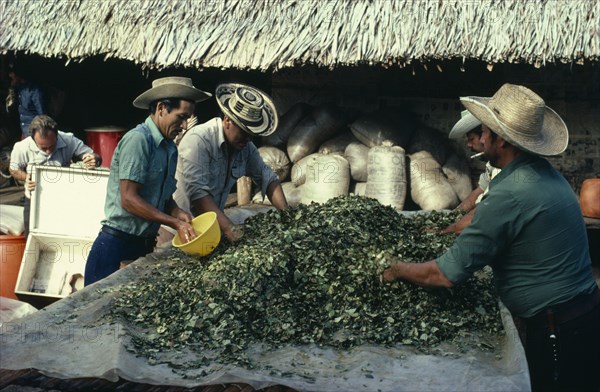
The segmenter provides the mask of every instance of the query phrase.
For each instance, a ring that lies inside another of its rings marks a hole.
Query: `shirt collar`
[[[148,116],[145,121],[145,123],[148,127],[150,129],[151,135],[156,147],[158,147],[163,140],[167,140],[165,138],[156,125],[150,116]]]
[[[491,180],[489,185],[490,189],[495,184],[499,183],[503,179],[513,174],[515,170],[527,162],[531,162],[538,159],[542,159],[535,155],[524,153],[514,159],[507,165]]]
[[[227,147],[227,143],[224,134],[224,130],[223,121],[221,118],[217,117],[217,121],[218,129],[220,129],[220,132],[218,132],[218,144],[222,149],[225,145],[225,149]]]

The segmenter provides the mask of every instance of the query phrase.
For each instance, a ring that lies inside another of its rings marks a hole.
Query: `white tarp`
[[[150,255],[133,263],[109,277],[71,295],[40,311],[20,319],[4,323],[0,326],[0,368],[14,370],[33,368],[48,376],[62,378],[95,377],[115,381],[120,377],[133,382],[188,387],[221,383],[243,382],[260,389],[278,383],[301,391],[402,391],[429,390],[450,391],[487,390],[520,391],[530,390],[526,360],[513,323],[508,312],[503,308],[502,315],[506,335],[500,339],[501,348],[495,351],[473,348],[465,352],[455,346],[445,345],[426,355],[400,345],[394,348],[375,346],[363,346],[347,351],[305,346],[284,348],[274,351],[263,350],[259,347],[252,347],[248,353],[257,365],[253,370],[215,364],[207,367],[192,367],[186,370],[173,368],[164,364],[150,365],[145,357],[137,357],[126,349],[132,347],[131,338],[126,327],[119,323],[112,323],[104,316],[110,311],[111,298],[117,295],[119,287],[133,282],[163,265],[178,262],[166,259],[175,250],[169,250],[164,253]],[[189,367],[201,354],[181,352],[163,352],[157,359]]]

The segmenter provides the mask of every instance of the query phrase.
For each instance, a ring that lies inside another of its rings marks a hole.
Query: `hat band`
[[[260,121],[261,117],[262,109],[250,105],[246,105],[238,99],[236,95],[233,95],[231,98],[232,103],[230,106],[234,112],[234,114],[244,119],[245,120],[255,122]]]

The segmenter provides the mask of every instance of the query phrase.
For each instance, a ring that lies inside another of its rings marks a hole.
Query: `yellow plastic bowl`
[[[195,256],[205,256],[210,254],[219,244],[221,237],[221,231],[217,220],[217,216],[215,212],[208,212],[198,216],[192,220],[193,227],[197,234],[197,237],[186,243],[182,243],[178,233],[175,236],[172,241],[172,245],[180,249],[187,254]]]

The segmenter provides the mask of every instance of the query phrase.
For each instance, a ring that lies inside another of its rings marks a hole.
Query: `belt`
[[[128,241],[132,241],[145,246],[150,246],[154,247],[156,244],[156,237],[145,237],[133,235],[113,228],[109,226],[103,225],[101,231],[105,233],[114,237]]]
[[[599,305],[600,305],[600,291],[597,286],[591,294],[581,294],[566,302],[553,306],[547,308],[528,318],[523,318],[515,317],[515,319],[522,322],[529,327],[534,327],[548,324],[549,320],[549,316],[550,314],[555,325],[566,323],[587,313]]]

